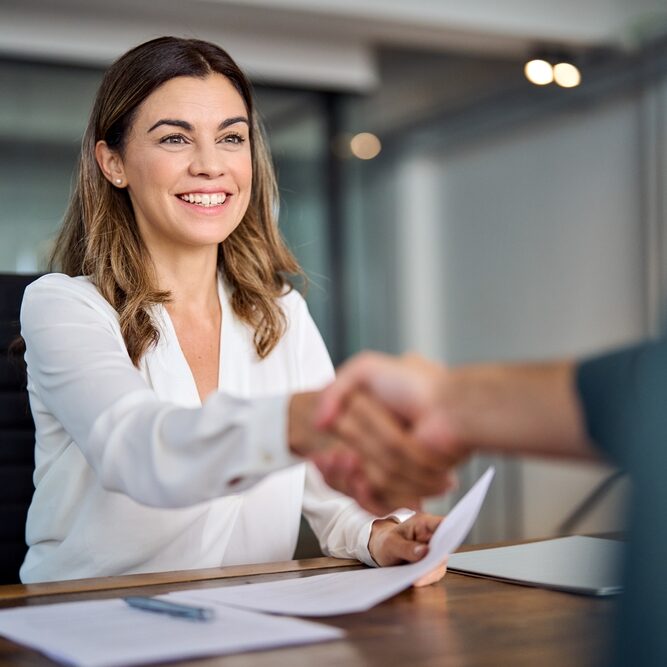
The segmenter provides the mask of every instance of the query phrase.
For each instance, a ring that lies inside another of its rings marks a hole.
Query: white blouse
[[[252,330],[234,315],[222,279],[217,287],[222,310],[219,389],[201,405],[196,386],[165,307],[154,307],[152,315],[160,333],[159,343],[145,354],[138,370],[130,361],[115,311],[87,278],[50,273],[27,287],[21,311],[22,334],[25,340],[30,403],[36,427],[34,495],[27,518],[26,537],[29,549],[20,574],[23,582],[29,582],[287,560],[293,557],[302,509],[326,553],[340,557],[352,557],[373,565],[367,546],[373,518],[350,499],[330,489],[313,466],[291,456],[285,439],[288,394],[320,388],[333,378],[333,368],[321,338],[301,296],[293,291],[280,299],[288,321],[288,330],[267,358],[256,357]]]

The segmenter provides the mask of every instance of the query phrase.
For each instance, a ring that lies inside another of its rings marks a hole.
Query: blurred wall
[[[604,72],[587,93],[555,105],[536,98],[502,97],[493,105],[475,104],[454,123],[436,122],[401,130],[401,136],[373,166],[357,166],[355,177],[362,196],[356,203],[352,238],[367,251],[354,250],[358,259],[354,267],[366,288],[373,296],[356,316],[366,323],[356,330],[356,346],[399,352],[415,350],[453,364],[489,360],[521,360],[588,354],[638,340],[657,331],[665,299],[665,190],[664,186],[666,77]],[[498,461],[499,474],[473,538],[479,541],[555,534],[560,524],[612,470],[606,466]],[[623,501],[628,485],[621,483],[578,529],[593,531],[617,530],[623,525]],[[472,463],[462,477],[471,480],[489,461]],[[371,248],[380,248],[385,264],[373,258]],[[450,503],[439,500],[431,506],[443,511]]]

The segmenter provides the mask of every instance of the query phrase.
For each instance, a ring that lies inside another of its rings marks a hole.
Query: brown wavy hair
[[[138,107],[158,87],[173,78],[183,76],[204,78],[212,73],[219,73],[228,79],[243,98],[250,121],[250,138],[252,166],[252,191],[247,211],[237,228],[219,247],[218,264],[231,288],[231,302],[234,313],[254,330],[254,344],[260,359],[268,355],[285,332],[286,318],[277,301],[279,296],[292,289],[290,275],[304,279],[303,272],[280,236],[277,224],[279,198],[272,162],[255,107],[249,81],[230,56],[218,46],[201,40],[161,37],[135,47],[119,58],[106,73],[100,86],[84,137],[75,185],[62,227],[56,241],[49,268],[73,276],[86,275],[118,313],[122,334],[132,362],[136,365],[151,345],[157,342],[159,334],[149,315],[150,306],[168,301],[171,293],[157,289],[151,258],[141,238],[127,191],[113,187],[103,175],[95,159],[95,146],[100,139],[122,154]]]

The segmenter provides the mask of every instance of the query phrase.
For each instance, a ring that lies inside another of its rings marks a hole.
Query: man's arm
[[[411,426],[414,439],[408,446],[387,448],[377,440],[359,451],[359,455],[379,469],[371,483],[371,493],[378,497],[391,490],[392,472],[397,466],[413,470],[414,494],[429,495],[426,489],[427,471],[444,474],[475,451],[509,454],[517,453],[559,457],[593,459],[598,455],[588,436],[575,382],[575,364],[567,361],[539,364],[503,365],[477,365],[451,369],[414,356],[398,358],[372,353],[364,353],[347,362],[339,371],[337,379],[323,394],[318,423],[323,427],[332,427],[347,402],[358,392],[367,392]],[[336,457],[324,455],[316,461],[328,481],[343,491],[355,493],[354,489],[346,488]]]

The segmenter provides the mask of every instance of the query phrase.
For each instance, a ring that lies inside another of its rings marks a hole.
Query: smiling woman
[[[236,229],[248,207],[252,181],[252,166],[249,124],[243,99],[227,78],[214,72],[204,78],[177,77],[163,84],[140,106],[121,155],[103,140],[97,143],[95,156],[109,182],[127,188],[141,238],[158,267],[168,259],[169,248],[180,254],[183,244],[196,247],[206,245],[217,254],[217,246]],[[160,118],[166,112],[169,118]]]
[[[156,336],[144,307],[167,300],[166,290],[156,294],[148,269],[146,241],[141,227],[151,215],[163,216],[161,197],[210,194],[225,178],[230,186],[238,167],[242,166],[244,191],[237,193],[227,221],[237,218],[235,227],[244,219],[237,234],[221,247],[219,260],[234,291],[231,303],[236,314],[256,329],[255,345],[261,357],[269,353],[284,330],[285,321],[275,301],[284,289],[283,275],[301,273],[298,264],[281,240],[273,217],[277,206],[277,190],[270,158],[255,110],[249,82],[227,53],[214,45],[202,41],[159,38],[129,51],[110,68],[102,82],[83,144],[77,190],[71,202],[51,265],[70,275],[88,275],[120,315],[121,327],[132,359],[135,364]],[[227,169],[218,156],[222,151],[236,155],[234,174],[206,173],[211,169]],[[170,178],[181,178],[180,186],[163,181]],[[122,286],[129,283],[133,287],[130,295]],[[252,262],[247,262],[250,248],[254,251]],[[81,242],[87,230],[88,243]],[[233,228],[216,241],[224,240]],[[195,182],[199,191],[190,192]],[[176,192],[163,189],[177,186]],[[81,228],[85,218],[88,230]]]
[[[216,72],[201,78],[179,76],[164,83],[139,106],[122,150],[111,148],[105,140],[97,141],[95,154],[103,175],[115,186],[127,189],[139,235],[153,263],[159,283],[168,287],[171,295],[182,284],[183,276],[176,276],[173,269],[177,262],[204,261],[210,267],[216,266],[219,246],[240,224],[249,205],[252,181],[252,161],[248,119],[243,99],[227,78]],[[217,388],[218,334],[220,327],[220,313],[216,295],[211,293],[210,327],[205,325],[193,340],[191,309],[196,295],[190,293],[185,310],[172,301],[166,304],[193,373],[201,400]],[[193,284],[193,292],[199,293],[200,284]],[[166,111],[168,118],[160,118]]]
[[[222,49],[206,42],[165,37],[140,45],[114,63],[101,84],[83,142],[78,179],[52,261],[54,272],[33,283],[26,291],[21,316],[31,405],[36,427],[36,488],[27,523],[28,553],[20,574],[25,582],[282,560],[292,557],[302,510],[327,553],[381,565],[419,559],[440,518],[417,514],[401,526],[402,512],[381,521],[327,486],[315,468],[301,459],[320,449],[348,449],[366,441],[404,442],[411,437],[382,406],[362,397],[346,407],[344,428],[323,432],[313,425],[321,389],[334,375],[326,349],[302,299],[287,280],[301,270],[278,233],[275,177],[245,76]],[[403,492],[410,481],[397,470],[395,494],[382,502],[396,506],[413,500]],[[441,490],[442,481],[434,475],[433,491]]]

